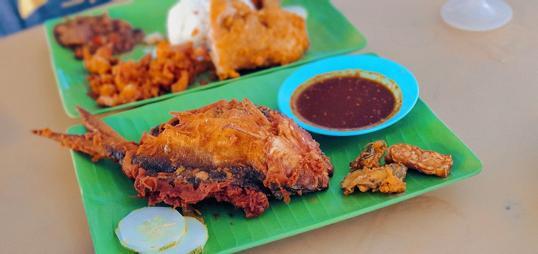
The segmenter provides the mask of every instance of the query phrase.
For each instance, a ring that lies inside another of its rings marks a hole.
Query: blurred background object
[[[48,19],[66,15],[99,5],[105,3],[112,1],[110,0],[0,0],[0,38],[25,29],[41,23]]]
[[[445,22],[454,27],[459,29],[473,31],[486,31],[495,29],[501,27],[509,22],[512,17],[512,8],[503,0],[448,0],[443,6],[441,10],[441,15]]]

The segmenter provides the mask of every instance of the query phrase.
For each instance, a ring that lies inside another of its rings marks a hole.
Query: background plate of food
[[[71,117],[79,117],[76,106],[82,106],[93,114],[134,107],[183,94],[223,85],[234,79],[240,79],[294,66],[325,57],[361,49],[367,41],[329,1],[283,0],[281,6],[276,0],[254,1],[239,0],[229,1],[216,0],[192,1],[163,0],[159,1],[137,0],[129,3],[110,6],[82,13],[72,17],[46,21],[45,28],[54,73],[65,111]],[[234,12],[224,12],[229,6]],[[242,25],[247,21],[252,23],[247,26]]]
[[[68,132],[75,135],[56,134],[48,130],[40,130],[35,133],[58,141],[65,145],[93,155],[93,160],[105,157],[122,162],[122,166],[108,159],[92,162],[92,157],[73,151],[72,157],[93,242],[96,253],[131,253],[119,243],[114,231],[123,217],[137,209],[159,201],[175,206],[193,208],[201,212],[209,233],[204,253],[233,253],[334,223],[400,202],[468,178],[480,172],[482,164],[473,153],[420,99],[406,117],[385,129],[365,135],[348,137],[335,137],[309,134],[276,111],[278,90],[282,82],[300,67],[292,67],[267,74],[236,80],[232,84],[183,95],[106,117],[103,124],[85,115],[85,125],[90,127],[88,133],[83,126],[74,126]],[[224,158],[251,161],[250,166],[239,166],[228,169],[210,168],[207,172],[190,166],[209,160],[218,165]],[[281,165],[289,160],[291,164],[289,173],[304,172],[297,178],[291,177],[278,180],[280,184],[290,181],[291,185],[274,185],[272,180],[279,179],[273,170],[263,171],[263,165]],[[240,187],[237,191],[222,193],[213,184],[217,180],[219,188]],[[290,156],[279,157],[285,149],[295,145],[297,149],[283,153]],[[179,165],[170,164],[166,158],[173,158]],[[217,127],[221,132],[210,131]],[[257,157],[258,153],[270,155]],[[261,181],[270,175],[269,181]],[[191,154],[185,158],[180,154]],[[168,186],[171,180],[176,184]],[[244,198],[253,202],[244,202]]]

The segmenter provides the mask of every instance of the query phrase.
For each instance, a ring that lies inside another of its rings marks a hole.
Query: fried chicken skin
[[[350,163],[350,170],[353,171],[361,169],[366,167],[367,168],[380,167],[380,161],[383,157],[387,148],[386,142],[382,140],[378,140],[367,144],[363,150],[355,160]]]
[[[261,3],[255,4],[261,9],[252,9],[246,4],[239,0],[212,0],[210,7],[210,19],[209,40],[211,57],[216,68],[217,74],[220,79],[239,77],[239,70],[288,64],[301,58],[309,47],[309,42],[305,20],[300,16],[282,9],[278,0],[265,0]]]
[[[362,192],[373,191],[371,192],[394,193],[400,193],[406,190],[405,176],[408,168],[403,165],[398,163],[393,163],[383,166],[369,168],[365,168],[351,172],[344,179],[341,184],[341,187],[344,191],[344,195],[350,195],[357,189]]]
[[[220,202],[228,202],[244,211],[246,217],[257,217],[269,207],[269,198],[273,197],[289,202],[291,195],[300,195],[327,189],[333,166],[310,135],[293,122],[276,111],[261,106],[257,106],[248,100],[240,101],[231,101],[220,101],[202,108],[173,114],[173,118],[144,134],[139,143],[128,142],[108,126],[83,110],[80,110],[84,125],[89,132],[82,135],[72,135],[55,133],[47,129],[34,131],[35,134],[56,140],[64,146],[89,155],[95,160],[109,158],[119,163],[125,175],[134,180],[134,186],[140,198],[147,198],[150,205],[161,203],[189,210],[197,203],[205,199],[213,198]]]
[[[424,150],[416,146],[405,144],[396,144],[389,147],[385,160],[389,162],[401,163],[409,168],[411,168],[428,175],[435,175],[441,177],[447,177],[450,173],[453,163],[452,155],[446,155],[433,151]]]

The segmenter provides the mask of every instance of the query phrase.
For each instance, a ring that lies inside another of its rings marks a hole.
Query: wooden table
[[[334,0],[336,4],[369,39],[368,50],[402,63],[414,72],[421,85],[421,96],[433,109],[478,155],[484,163],[484,170],[480,175],[449,187],[350,220],[253,249],[252,253],[444,253],[537,253],[538,247],[538,1],[518,0],[509,1],[514,9],[514,20],[505,27],[491,32],[473,33],[451,29],[440,20],[439,11],[444,0],[370,1]],[[0,82],[2,90],[0,94],[0,253],[92,253],[93,249],[77,183],[68,151],[47,140],[32,136],[29,129],[41,127],[63,130],[78,121],[68,118],[62,109],[49,61],[48,52],[42,27],[38,27],[0,40]]]

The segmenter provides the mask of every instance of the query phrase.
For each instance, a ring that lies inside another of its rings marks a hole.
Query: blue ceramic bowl
[[[343,56],[334,57],[308,64],[300,68],[286,79],[280,87],[278,95],[278,105],[281,112],[295,121],[303,128],[311,132],[331,136],[351,136],[369,133],[385,128],[395,123],[408,114],[418,100],[419,94],[419,90],[418,83],[411,72],[401,65],[390,60],[375,56],[367,55],[347,55]],[[300,86],[309,82],[309,80],[321,75],[329,75],[332,73],[347,73],[350,72],[358,73],[363,77],[374,79],[382,83],[394,93],[397,101],[401,101],[400,108],[387,119],[380,123],[364,127],[359,129],[345,130],[326,128],[308,123],[300,119],[291,109],[291,99],[296,89]]]

